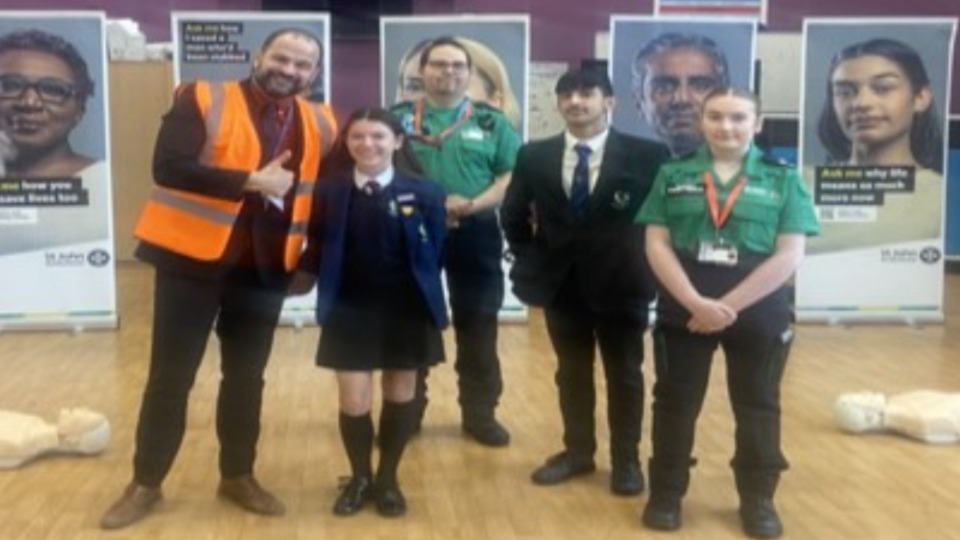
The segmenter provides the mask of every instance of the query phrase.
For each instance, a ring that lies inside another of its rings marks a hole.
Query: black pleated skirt
[[[398,284],[343,288],[322,328],[316,361],[319,366],[348,371],[365,371],[383,369],[415,369],[432,366],[444,360],[442,334],[432,321],[420,291],[411,280]]]

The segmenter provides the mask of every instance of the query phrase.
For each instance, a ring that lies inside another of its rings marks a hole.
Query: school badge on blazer
[[[612,208],[616,210],[621,210],[625,209],[629,206],[631,199],[631,195],[628,191],[618,190],[613,195]]]

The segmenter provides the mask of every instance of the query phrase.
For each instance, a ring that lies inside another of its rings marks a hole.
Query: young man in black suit
[[[668,159],[667,147],[616,132],[607,125],[614,102],[610,81],[602,71],[581,70],[565,73],[556,84],[557,104],[567,126],[565,133],[522,146],[501,210],[502,229],[516,259],[511,274],[516,296],[527,304],[544,307],[547,328],[559,362],[556,377],[564,426],[564,451],[550,458],[531,475],[535,484],[552,485],[595,470],[593,359],[599,344],[607,385],[612,473],[610,488],[617,495],[635,495],[645,488],[638,455],[645,384],[640,370],[643,356],[642,335],[647,323],[648,304],[654,297],[654,283],[645,263],[642,227],[634,224],[634,217],[650,189],[660,163]]]

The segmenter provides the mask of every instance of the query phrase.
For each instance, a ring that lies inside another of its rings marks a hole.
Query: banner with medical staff
[[[218,11],[214,12],[196,12],[182,11],[171,13],[172,32],[174,47],[174,79],[177,84],[200,79],[211,81],[242,80],[250,75],[252,65],[264,40],[273,32],[285,28],[295,28],[314,35],[323,46],[321,71],[305,96],[313,102],[330,102],[330,19],[328,13],[276,12],[267,13]],[[286,298],[280,323],[298,326],[314,323],[316,293],[312,291],[308,294]]]
[[[117,324],[115,257],[113,242],[107,72],[104,13],[91,11],[57,12],[0,11],[0,329],[54,329],[115,328]]]
[[[943,320],[944,250],[944,224],[947,134],[953,45],[956,32],[956,18],[923,18],[915,19],[808,19],[804,20],[800,158],[804,178],[814,198],[822,230],[820,236],[808,239],[806,259],[798,272],[796,305],[798,320],[830,322],[938,322]]]

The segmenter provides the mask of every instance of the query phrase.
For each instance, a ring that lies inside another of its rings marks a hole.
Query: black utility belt
[[[676,253],[684,268],[692,267],[727,269],[750,272],[769,258],[770,254],[759,254],[751,251],[739,250],[732,246],[732,254],[721,247],[704,247],[704,243],[701,243],[699,250],[695,252],[677,249]]]

